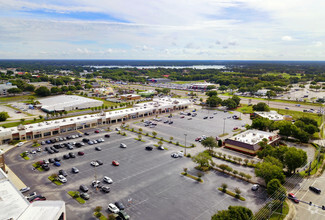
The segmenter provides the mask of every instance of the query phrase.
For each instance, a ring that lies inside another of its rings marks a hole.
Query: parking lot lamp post
[[[186,140],[187,134],[184,134],[185,138],[185,152],[184,156],[186,156]]]
[[[223,130],[223,134],[225,134],[225,124],[226,118],[224,118],[224,123]]]

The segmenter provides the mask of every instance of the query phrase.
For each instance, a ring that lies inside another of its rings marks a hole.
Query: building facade
[[[155,115],[163,113],[174,112],[172,111],[187,109],[192,103],[188,100],[183,99],[161,98],[157,98],[150,102],[137,104],[135,107],[121,110],[112,111],[67,118],[26,125],[20,125],[16,127],[8,128],[0,128],[0,143],[6,143],[12,140],[33,140],[52,136],[71,131],[84,129],[92,127],[96,127],[102,125],[109,125],[129,121],[127,120],[138,118]]]

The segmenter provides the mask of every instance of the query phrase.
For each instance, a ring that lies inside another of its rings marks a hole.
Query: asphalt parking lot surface
[[[236,120],[231,117],[236,114],[239,118],[239,113],[232,113],[220,111],[209,111],[204,109],[196,110],[197,115],[194,117],[190,116],[180,115],[180,113],[173,113],[172,118],[168,118],[168,115],[161,117],[162,121],[156,123],[158,125],[152,128],[146,127],[143,122],[130,124],[133,127],[142,128],[144,133],[148,132],[150,135],[154,131],[158,133],[157,137],[163,137],[168,140],[171,136],[175,139],[172,141],[177,141],[181,144],[185,144],[185,134],[187,134],[186,138],[187,146],[193,143],[195,143],[195,139],[203,135],[216,137],[222,134],[225,127],[225,133],[232,135],[240,130],[232,130],[235,128],[241,129],[245,129],[244,126],[250,121],[246,119],[244,120]],[[163,122],[167,120],[173,121],[173,124],[165,123]],[[205,120],[204,117],[209,117]],[[185,112],[190,112],[189,110]]]
[[[194,180],[180,174],[186,166],[191,172],[197,172],[194,168],[195,164],[188,158],[171,158],[171,153],[181,150],[181,148],[173,145],[165,144],[169,149],[163,151],[155,148],[151,151],[146,151],[145,147],[156,142],[151,138],[143,137],[147,142],[141,142],[133,139],[137,136],[128,131],[126,138],[111,131],[111,138],[105,138],[105,142],[94,145],[88,145],[70,150],[63,148],[56,154],[49,154],[43,151],[34,155],[30,155],[31,159],[26,161],[19,156],[20,152],[32,149],[27,147],[15,148],[6,153],[6,160],[8,165],[22,180],[25,184],[31,187],[31,192],[35,191],[52,200],[65,200],[68,219],[95,219],[92,215],[93,209],[97,206],[103,206],[103,213],[108,214],[107,205],[112,202],[121,201],[126,205],[126,212],[134,219],[166,219],[167,214],[169,219],[208,219],[219,210],[226,209],[230,205],[244,205],[256,212],[265,199],[265,193],[262,188],[257,192],[250,191],[251,184],[235,179],[223,174],[210,172],[203,177],[204,183],[198,183]],[[61,158],[65,153],[83,151],[85,155],[61,161],[61,167],[56,167],[51,164],[49,171],[40,172],[32,169],[32,164],[38,161],[55,157]],[[79,204],[66,193],[71,190],[76,191],[82,183],[89,187],[90,200],[83,205]],[[227,183],[230,190],[238,187],[242,190],[242,194],[246,199],[245,203],[222,193],[216,189],[223,183]],[[107,194],[92,187],[91,183],[95,178],[95,174],[98,180],[102,180],[103,176],[108,176],[114,180],[113,184],[100,183],[111,187],[111,192]],[[61,168],[68,172],[67,183],[57,187],[47,179],[52,173],[57,173]],[[91,160],[102,160],[105,164],[95,168],[90,165]],[[92,130],[87,138],[94,139],[104,137],[104,133],[95,134]],[[77,167],[81,172],[72,175],[71,167]],[[111,164],[113,160],[117,160],[121,165],[116,167]],[[126,143],[127,149],[119,148],[120,143]],[[78,138],[64,142],[80,141],[83,137]],[[100,146],[103,151],[96,151],[94,146]],[[42,146],[42,147],[51,146],[52,144]]]

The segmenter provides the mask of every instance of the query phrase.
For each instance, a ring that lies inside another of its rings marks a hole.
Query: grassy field
[[[280,74],[283,78],[288,79],[291,77],[296,77],[300,78],[301,76],[301,74],[291,75],[290,75],[286,73],[276,73],[270,72],[262,75],[264,76],[268,76],[266,75],[273,76],[280,76]]]
[[[34,97],[36,100],[38,97],[31,95],[23,95],[19,96],[18,94],[18,96],[2,97],[0,97],[0,102],[6,102],[4,103],[19,101],[28,100],[29,97]]]
[[[34,120],[26,120],[23,122],[20,121],[16,122],[11,122],[3,124],[1,124],[2,127],[7,128],[11,127],[15,127],[21,124],[25,125],[35,123],[43,122],[45,120],[43,119],[38,119]]]
[[[322,116],[314,113],[305,112],[282,109],[271,108],[271,110],[274,110],[278,112],[279,114],[284,115],[291,115],[295,120],[302,117],[307,117],[316,120],[319,126],[322,124]]]
[[[285,218],[289,211],[289,207],[287,203],[288,202],[285,202],[283,208],[282,212],[283,212],[281,215],[281,207],[276,210],[272,215],[270,218],[270,220],[281,220]]]

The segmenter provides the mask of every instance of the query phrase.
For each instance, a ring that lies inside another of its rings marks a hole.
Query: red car
[[[234,127],[233,130],[237,130],[238,128],[239,127]]]
[[[289,193],[288,196],[289,199],[296,203],[299,203],[299,201],[293,193]]]
[[[186,116],[182,116],[179,118],[184,118]]]
[[[95,130],[94,132],[96,133],[100,133],[99,130]]]
[[[118,162],[114,160],[112,161],[112,165],[117,166],[119,166],[119,162]]]
[[[194,140],[196,141],[200,141],[201,139],[201,137],[199,137]]]
[[[84,154],[84,152],[80,151],[79,150],[78,155],[83,156]]]

